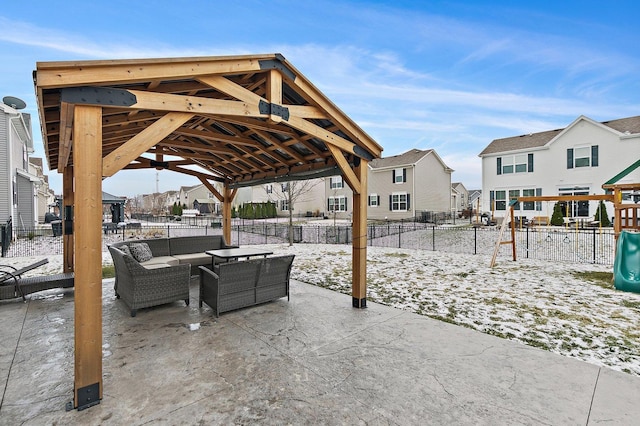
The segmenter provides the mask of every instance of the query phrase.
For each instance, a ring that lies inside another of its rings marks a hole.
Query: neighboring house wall
[[[469,208],[469,193],[463,184],[458,182],[452,184],[452,198],[451,202],[452,210],[458,213]]]
[[[32,179],[29,174],[28,154],[33,151],[33,143],[31,133],[31,122],[30,115],[0,103],[0,223],[6,223],[11,217],[17,230],[17,226],[31,227],[35,226],[37,208],[35,196],[38,179]],[[21,180],[17,172],[23,172],[26,176]]]
[[[427,211],[432,212],[449,212],[451,208],[451,174],[453,170],[446,166],[434,150],[420,150],[414,149],[400,155],[375,160],[370,164],[369,179],[368,218],[378,220],[395,220],[413,218]]]
[[[536,195],[572,195],[604,194],[601,185],[640,158],[640,116],[600,123],[581,116],[566,128],[493,141],[480,155],[482,159],[483,205],[493,208],[495,217],[504,217],[508,212],[509,199],[517,196]],[[552,216],[554,202],[539,202],[516,205],[515,214],[519,216]],[[565,215],[572,218],[589,218],[595,215],[597,202],[580,201],[567,203]],[[640,182],[640,170],[636,170],[618,183]],[[613,217],[613,209],[610,204],[606,210]]]
[[[287,184],[292,184],[292,198],[294,199],[293,214],[297,216],[305,216],[309,211],[313,214],[317,213],[324,212],[326,208],[323,203],[325,191],[324,184],[324,178],[307,180],[287,182],[277,182],[251,187],[251,201],[245,202],[265,202],[270,201],[275,203],[278,216],[285,217],[289,215],[289,208]]]
[[[9,136],[8,129],[9,121],[8,116],[0,110],[0,160],[0,187],[0,224],[6,223],[12,215],[13,197],[13,182],[12,163],[10,153]]]
[[[353,210],[353,192],[342,176],[332,176],[325,179],[323,187],[325,192],[323,209],[324,215],[330,218],[343,219],[348,219],[352,218]]]

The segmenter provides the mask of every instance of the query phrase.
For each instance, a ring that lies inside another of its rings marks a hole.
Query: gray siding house
[[[38,194],[37,187],[41,182],[40,178],[29,173],[29,154],[33,152],[33,144],[30,115],[3,103],[0,103],[0,224],[5,224],[12,219],[14,229],[33,228],[37,222],[38,212]]]

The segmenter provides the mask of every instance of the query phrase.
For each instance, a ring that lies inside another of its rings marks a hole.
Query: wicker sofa
[[[203,301],[212,308],[216,317],[221,313],[267,302],[286,296],[289,301],[289,290],[290,272],[295,255],[285,255],[235,262],[216,264],[215,271],[203,266],[199,266],[200,276],[200,295],[199,304],[202,308]]]
[[[189,305],[189,288],[192,266],[211,264],[212,258],[204,252],[208,250],[231,247],[227,245],[222,236],[218,235],[211,236],[196,236],[124,241],[112,244],[108,248],[113,259],[115,270],[115,278],[114,289],[117,297],[123,300],[131,311],[131,316],[135,316],[138,309],[184,300],[186,305]],[[131,252],[133,244],[146,243],[151,252],[152,257],[148,260],[138,261]]]

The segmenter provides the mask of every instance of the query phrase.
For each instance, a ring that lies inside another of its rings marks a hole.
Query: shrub
[[[552,213],[551,221],[551,225],[558,226],[560,226],[564,224],[564,220],[560,203],[556,202],[554,206],[553,215]]]
[[[611,224],[604,201],[600,200],[595,216],[595,221],[598,221],[602,227],[607,227],[611,226]]]

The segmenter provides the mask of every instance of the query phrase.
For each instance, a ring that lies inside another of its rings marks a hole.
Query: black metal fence
[[[0,224],[0,253],[2,257],[5,257],[7,252],[8,251],[12,241],[12,236],[13,232],[12,225],[12,221],[13,220],[9,219],[6,224]]]
[[[416,222],[370,224],[367,229],[368,246],[492,255],[499,237],[499,230],[495,227],[449,226],[437,226],[433,224]],[[541,227],[516,229],[516,241],[517,257],[553,261],[613,265],[615,240],[612,228],[574,229],[559,227]],[[103,251],[107,250],[106,245],[122,239],[165,237],[196,235],[219,235],[223,231],[217,226],[192,226],[184,224],[148,224],[106,230],[103,239]],[[51,229],[46,227],[29,230],[22,230],[14,235],[13,242],[5,252],[3,242],[3,256],[12,257],[62,253],[62,238],[54,235]],[[231,243],[239,245],[268,244],[282,244],[289,242],[289,226],[283,223],[253,221],[243,224],[238,220],[232,228]],[[352,244],[352,228],[348,225],[325,226],[307,225],[293,225],[293,243],[324,244]],[[510,246],[505,244],[500,249],[500,256],[511,256]],[[510,238],[508,233],[503,238]]]

